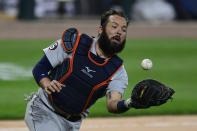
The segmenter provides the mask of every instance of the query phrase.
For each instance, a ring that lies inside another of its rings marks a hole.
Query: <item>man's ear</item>
[[[99,36],[103,31],[103,27],[101,26],[99,26],[98,32]]]

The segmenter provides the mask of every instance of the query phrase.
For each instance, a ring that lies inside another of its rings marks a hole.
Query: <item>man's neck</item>
[[[103,51],[102,51],[99,46],[98,39],[95,44],[95,48],[96,52],[98,55],[100,57],[105,59],[108,58],[108,57],[104,55]]]

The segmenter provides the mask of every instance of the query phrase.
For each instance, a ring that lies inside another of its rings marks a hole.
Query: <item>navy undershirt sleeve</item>
[[[33,73],[34,78],[39,85],[40,80],[45,77],[49,77],[48,74],[48,73],[52,68],[53,70],[53,68],[48,59],[45,54],[41,59],[35,66],[33,69],[32,73]]]
[[[124,103],[125,101],[126,100],[122,100],[118,102],[117,105],[117,110],[121,113],[126,111],[130,109],[126,107]]]

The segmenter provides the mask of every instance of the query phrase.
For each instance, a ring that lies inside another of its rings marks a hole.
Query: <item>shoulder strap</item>
[[[123,60],[119,57],[120,56],[114,55],[111,60],[112,60],[112,61],[114,64],[115,65],[118,67],[123,64]]]
[[[79,32],[76,28],[70,28],[66,30],[62,33],[61,41],[64,49],[67,53],[71,53],[73,51],[74,47],[79,40],[80,37]]]
[[[85,55],[89,53],[88,52],[93,41],[93,39],[87,35],[85,34],[81,34],[78,46],[76,52],[81,55]]]
[[[116,55],[112,56],[112,57],[104,67],[105,67],[106,73],[108,73],[111,77],[111,73],[113,77],[114,73],[120,69],[120,66],[121,68],[123,64],[123,60],[119,57]]]

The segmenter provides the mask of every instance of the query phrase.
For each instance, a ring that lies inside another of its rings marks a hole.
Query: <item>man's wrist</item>
[[[122,100],[117,103],[117,108],[118,112],[121,112],[119,113],[124,112],[130,109],[125,105],[125,100]]]
[[[131,108],[131,98],[128,99],[124,101],[124,104],[127,108]]]
[[[40,87],[44,89],[45,89],[46,86],[50,84],[47,84],[51,82],[49,78],[47,77],[43,77],[45,78],[42,78],[39,82]]]

